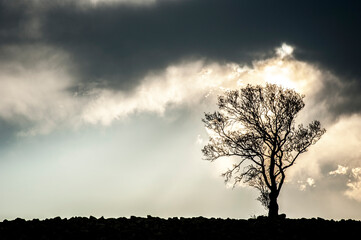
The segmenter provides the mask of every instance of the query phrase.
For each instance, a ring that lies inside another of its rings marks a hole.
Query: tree
[[[314,121],[305,128],[302,124],[295,128],[295,119],[299,111],[304,107],[303,96],[292,90],[268,83],[265,87],[248,85],[243,89],[227,91],[223,96],[218,96],[218,103],[219,111],[212,113],[206,113],[202,120],[210,135],[209,142],[202,150],[206,160],[212,161],[224,157],[234,157],[238,160],[232,167],[222,174],[227,182],[234,180],[234,186],[242,181],[260,191],[259,201],[268,209],[268,217],[273,218],[278,216],[278,205],[277,200],[286,177],[286,170],[295,164],[296,159],[307,150],[309,146],[316,143],[325,132],[319,121]]]

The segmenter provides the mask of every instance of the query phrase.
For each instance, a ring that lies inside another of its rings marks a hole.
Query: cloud
[[[301,181],[297,182],[300,184],[299,189],[301,191],[305,191],[306,189],[306,185]]]
[[[1,60],[2,76],[2,93],[6,100],[0,104],[0,115],[4,120],[29,121],[33,126],[25,131],[32,134],[48,132],[59,126],[67,126],[78,127],[83,125],[94,124],[109,125],[116,120],[125,118],[138,113],[155,113],[161,116],[169,109],[180,107],[194,107],[203,102],[214,102],[216,97],[227,89],[239,88],[247,84],[256,84],[275,83],[289,88],[293,88],[306,95],[307,106],[306,113],[299,117],[304,121],[310,121],[318,114],[323,113],[323,119],[328,119],[327,111],[329,103],[321,103],[315,100],[317,95],[322,89],[330,74],[308,63],[297,60],[292,56],[293,47],[284,43],[282,46],[275,49],[275,55],[269,58],[254,61],[249,65],[227,62],[229,63],[210,62],[202,59],[182,61],[168,66],[162,70],[151,72],[138,81],[138,85],[131,90],[110,89],[98,84],[84,84],[77,77],[74,65],[74,60],[64,51],[47,46],[37,45],[29,45],[17,46],[9,45],[1,49],[5,60]]]
[[[73,6],[79,8],[83,10],[87,10],[105,7],[116,7],[118,6],[135,8],[150,7],[156,6],[156,5],[160,3],[165,2],[186,1],[184,0],[76,0],[78,1],[70,0],[55,0],[55,5],[53,2],[53,6],[60,5],[60,6],[65,4],[69,6]],[[40,0],[34,0],[32,1],[36,4],[44,4],[44,0],[38,1]]]
[[[343,175],[347,173],[348,167],[343,167],[345,166],[338,165],[338,168],[336,170],[329,172],[329,175]]]
[[[359,176],[357,179],[348,183],[347,184],[347,185],[349,189],[345,193],[346,196],[359,202],[361,202],[361,180]]]
[[[120,91],[104,89],[94,89],[96,98],[92,99],[83,112],[82,118],[84,122],[94,124],[98,123],[108,125],[113,121],[120,118],[126,117],[130,114],[141,112],[153,112],[161,115],[169,108],[176,106],[195,106],[210,97],[214,99],[217,95],[222,93],[227,89],[232,89],[241,87],[247,84],[255,84],[276,83],[287,87],[294,88],[302,93],[309,94],[310,100],[322,86],[322,71],[307,63],[298,61],[291,56],[291,46],[283,44],[281,48],[276,49],[277,55],[268,59],[253,62],[251,66],[243,65],[232,63],[221,64],[216,62],[212,63],[208,63],[202,60],[186,62],[182,62],[178,64],[169,66],[165,70],[149,74],[142,79],[137,87],[132,91],[127,93]],[[288,49],[288,53],[279,54],[283,48]],[[319,112],[320,108],[313,106],[315,111]],[[315,116],[308,113],[307,116]]]
[[[306,181],[309,186],[314,187],[315,185],[315,180],[311,178],[307,178],[307,180]]]
[[[305,190],[307,186],[305,181],[298,182],[306,175],[318,182],[316,190],[320,193],[335,194],[339,196],[343,196],[361,202],[361,189],[360,166],[361,152],[359,148],[361,141],[359,137],[361,133],[361,115],[355,114],[350,116],[344,116],[328,125],[327,131],[318,143],[311,147],[307,153],[301,155],[295,166],[288,172],[288,179],[300,183],[299,190]]]
[[[361,168],[359,167],[355,167],[348,170],[350,168],[338,165],[338,169],[329,173],[329,175],[333,175],[334,177],[338,175],[344,175],[347,177],[345,178],[339,179],[346,188],[346,190],[343,190],[343,194],[349,198],[355,200],[359,202],[361,202]]]
[[[351,170],[351,174],[352,173],[349,180],[347,184],[348,190],[344,192],[346,196],[357,201],[361,202],[361,169],[360,167],[356,167]]]
[[[296,182],[299,184],[299,190],[302,191],[306,191],[307,187],[314,187],[312,188],[316,187],[315,182],[315,180],[314,179],[309,177],[310,178],[308,178],[304,181],[300,180]]]
[[[13,45],[8,45],[0,49],[0,53],[3,58],[0,62],[0,94],[2,97],[0,104],[0,116],[3,120],[17,124],[22,128],[22,134],[28,134],[47,133],[55,128],[63,122],[69,122],[76,114],[79,103],[69,90],[75,83],[74,79],[69,75],[66,62],[70,60],[66,54],[50,47],[34,45],[19,46]]]
[[[103,4],[128,4],[141,5],[145,4],[146,5],[153,4],[157,2],[157,0],[82,0],[80,1],[84,3],[82,4],[90,4],[94,5]]]
[[[323,70],[316,78],[320,81],[310,80],[316,89],[323,85],[321,91],[317,91],[313,107],[308,109],[316,112],[320,109],[319,105],[324,104],[322,115],[331,113],[335,119],[341,115],[360,112],[360,84],[358,80],[361,76],[360,68],[357,63],[361,50],[358,43],[361,37],[360,30],[355,30],[361,21],[357,9],[351,5],[339,2],[331,1],[327,8],[313,1],[304,1],[290,11],[288,3],[281,1],[276,3],[260,2],[249,2],[242,4],[238,1],[196,0],[159,1],[152,7],[130,7],[127,3],[137,3],[154,2],[145,0],[134,1],[118,0],[46,1],[18,1],[0,1],[0,48],[11,43],[20,47],[24,45],[35,44],[56,49],[68,55],[71,60],[73,69],[72,76],[76,78],[77,84],[91,89],[95,86],[106,95],[112,95],[120,90],[126,94],[135,91],[146,77],[153,73],[164,71],[167,67],[179,65],[180,62],[195,62],[203,58],[204,64],[215,63],[223,64],[233,62],[238,64],[251,66],[253,61],[272,58],[274,47],[283,42],[288,42],[277,50],[280,57],[291,54],[306,66],[302,75],[315,76],[315,71],[322,69],[331,70],[327,74]],[[277,82],[287,74],[275,71],[269,66],[268,77],[277,76],[272,81]],[[308,15],[307,21],[299,22],[309,10],[311,5],[318,15]],[[347,17],[335,18],[334,13],[331,9],[339,9],[338,15]],[[96,7],[77,7],[77,3]],[[314,73],[304,74],[308,68]],[[346,37],[334,39],[335,35]],[[295,87],[293,82],[289,87]],[[301,63],[296,66],[302,68]],[[300,81],[306,83],[307,79]],[[325,28],[324,22],[328,23]]]
[[[0,104],[0,117],[6,121],[18,123],[22,129],[20,134],[45,134],[57,128],[64,126],[78,127],[85,124],[96,124],[109,125],[115,120],[127,117],[132,114],[144,112],[150,112],[162,115],[167,109],[175,106],[196,104],[202,101],[211,90],[237,82],[237,74],[235,74],[235,64],[220,65],[216,63],[206,65],[202,60],[182,63],[167,67],[164,71],[150,74],[143,78],[140,85],[131,92],[102,88],[96,85],[84,85],[77,81],[72,71],[72,61],[67,54],[60,50],[45,46],[31,45],[19,46],[7,45],[0,50],[5,60],[0,61],[1,77],[0,83],[3,100]]]
[[[291,56],[294,50],[295,49],[291,46],[284,43],[283,43],[281,47],[277,48],[276,51],[277,55],[278,55],[282,58]]]
[[[359,178],[361,174],[361,168],[357,167],[358,168],[354,168],[350,171],[352,172],[352,176],[355,178]]]
[[[338,23],[324,26],[324,22],[334,22],[334,13],[329,9],[339,9],[338,14],[349,16],[358,16],[358,11],[344,3],[330,2],[327,8],[312,1],[304,1],[291,11],[287,2],[280,1],[276,3],[248,2],[243,4],[238,1],[225,2],[214,0],[188,0],[184,1],[161,1],[153,8],[131,8],[122,4],[100,4],[95,8],[75,8],[71,2],[57,1],[52,4],[40,4],[34,9],[42,9],[40,15],[38,11],[30,16],[23,13],[29,9],[20,4],[16,9],[23,25],[33,17],[37,19],[41,36],[38,40],[40,43],[45,42],[63,50],[72,55],[79,70],[79,78],[86,83],[95,82],[111,89],[118,88],[125,90],[135,88],[141,79],[151,71],[160,70],[181,60],[202,57],[212,62],[240,62],[249,63],[256,58],[267,58],[274,47],[284,41],[298,46],[298,50],[293,53],[300,59],[319,64],[328,69],[337,69],[336,73],[349,76],[343,80],[351,84],[355,76],[361,76],[356,63],[360,52],[358,45],[360,35],[353,30],[351,38],[334,38],[335,34],[344,36],[349,34],[343,26],[347,24],[358,26],[358,21],[345,18],[338,18]],[[18,22],[9,17],[4,25],[6,33],[23,31],[9,26]],[[304,14],[309,12],[311,6],[318,15],[308,15],[307,21],[298,22],[298,19],[304,19]],[[14,35],[11,40],[29,41]],[[357,44],[352,44],[345,39],[351,39]],[[355,88],[360,89],[360,84],[353,84]],[[82,0],[90,4],[92,0]],[[4,9],[9,5],[3,2]],[[318,36],[313,39],[307,36]],[[44,8],[49,5],[53,7]]]

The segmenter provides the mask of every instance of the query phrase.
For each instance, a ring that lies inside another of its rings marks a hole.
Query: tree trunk
[[[269,211],[268,216],[270,218],[276,218],[278,217],[278,213],[279,207],[277,201],[277,195],[272,193],[271,192],[270,197]]]

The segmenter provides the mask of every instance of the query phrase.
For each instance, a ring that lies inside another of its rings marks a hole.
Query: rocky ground
[[[345,239],[349,237],[355,237],[359,238],[361,230],[361,221],[345,220],[338,221],[319,219],[280,219],[272,221],[262,217],[255,219],[242,220],[206,218],[201,217],[193,218],[173,218],[163,219],[149,216],[146,218],[135,217],[127,218],[95,218],[75,217],[68,219],[62,219],[59,217],[51,219],[41,220],[36,219],[28,221],[19,218],[11,221],[4,220],[0,225],[0,239],[115,239],[214,239],[325,239],[330,238],[335,239],[340,238]]]

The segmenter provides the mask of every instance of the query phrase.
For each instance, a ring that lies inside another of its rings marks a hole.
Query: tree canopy
[[[260,194],[258,199],[268,210],[269,217],[278,216],[278,206],[277,199],[286,177],[286,170],[294,165],[300,154],[306,152],[309,146],[316,143],[326,131],[321,125],[319,121],[313,121],[306,127],[301,124],[296,127],[295,120],[298,113],[305,105],[303,101],[304,96],[291,89],[286,89],[273,83],[265,86],[255,86],[249,85],[238,90],[231,90],[218,97],[218,104],[219,111],[212,113],[206,113],[202,120],[210,133],[210,138],[208,143],[202,150],[206,160],[213,161],[222,157],[237,157],[237,162],[232,167],[222,174],[227,182],[233,179],[235,184],[243,182],[259,190]]]

